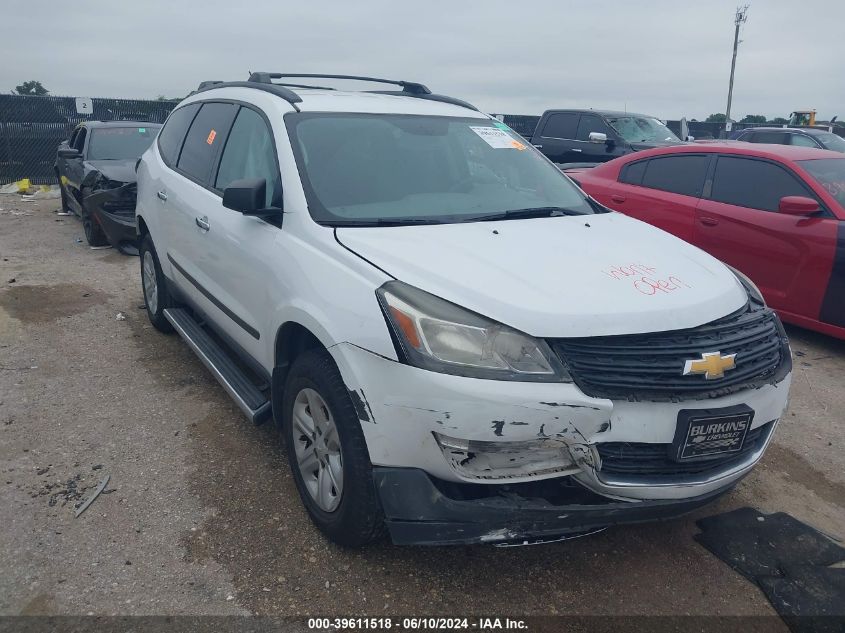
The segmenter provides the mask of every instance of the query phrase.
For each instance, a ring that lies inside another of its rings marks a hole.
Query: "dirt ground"
[[[536,547],[398,548],[385,542],[361,551],[345,551],[326,542],[307,519],[271,425],[251,426],[181,340],[154,331],[143,312],[138,260],[113,250],[89,250],[77,218],[56,216],[57,200],[30,202],[2,194],[0,206],[0,614],[172,614],[367,615],[714,614],[774,614],[760,591],[693,541],[695,518],[749,505],[765,512],[784,511],[838,538],[845,537],[845,460],[842,412],[845,407],[845,343],[790,327],[795,360],[791,405],[763,462],[731,494],[692,515],[672,522],[613,528],[592,537]],[[103,494],[77,519],[74,504],[89,496],[107,474],[110,478]]]

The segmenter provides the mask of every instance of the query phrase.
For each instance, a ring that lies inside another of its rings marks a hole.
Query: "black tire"
[[[310,349],[299,355],[293,363],[284,386],[281,428],[293,477],[303,503],[313,522],[328,539],[342,546],[359,547],[375,542],[385,536],[384,518],[373,480],[372,468],[365,440],[356,411],[341,376],[330,354],[323,349]],[[306,487],[298,463],[295,448],[293,410],[297,395],[306,388],[315,390],[326,404],[334,421],[339,439],[343,478],[343,487],[339,504],[333,511],[328,512],[319,507]]]
[[[98,247],[108,245],[108,240],[99,223],[92,219],[88,213],[85,213],[82,220],[86,239],[90,246]]]
[[[163,314],[163,310],[175,306],[169,292],[166,280],[162,272],[157,254],[150,235],[146,234],[142,239],[139,254],[141,265],[141,278],[146,310],[150,321],[155,328],[161,332],[168,333],[173,332],[173,327]],[[151,259],[152,271],[155,282],[155,288],[149,288],[148,294],[148,278],[145,274],[145,264],[148,255]],[[155,296],[155,301],[150,300]]]

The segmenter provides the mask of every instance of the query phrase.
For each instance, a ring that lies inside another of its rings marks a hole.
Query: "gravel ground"
[[[361,551],[346,551],[327,543],[310,523],[298,499],[283,453],[270,425],[251,427],[181,340],[155,332],[142,309],[138,260],[110,250],[89,250],[77,218],[56,216],[57,200],[29,202],[7,194],[0,197],[0,471],[0,614],[143,614],[392,615],[693,614],[749,615],[774,613],[761,592],[693,541],[695,518],[744,506],[787,512],[839,538],[845,537],[845,477],[842,423],[845,343],[792,327],[795,368],[791,407],[761,465],[728,496],[688,517],[665,523],[619,527],[579,540],[526,548],[397,548],[385,542]],[[107,474],[110,478],[103,494],[77,519],[74,506],[92,493]]]

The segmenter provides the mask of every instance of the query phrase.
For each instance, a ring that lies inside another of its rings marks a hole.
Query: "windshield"
[[[90,137],[88,149],[88,160],[122,160],[139,158],[151,144],[157,133],[160,125],[141,127],[111,127],[95,128],[90,131]]]
[[[826,158],[824,159],[801,160],[796,162],[806,171],[820,184],[845,208],[845,158]]]
[[[439,223],[492,219],[498,214],[531,211],[556,215],[560,213],[589,214],[595,212],[584,194],[567,178],[523,139],[499,122],[486,119],[380,114],[296,113],[285,117],[312,216],[318,222],[337,225],[426,222]]]
[[[618,117],[608,117],[609,123],[626,142],[633,143],[680,143],[681,141],[672,131],[657,119],[651,117],[635,116],[620,116]]]
[[[845,140],[833,133],[825,133],[817,136],[817,138],[825,148],[842,153],[845,153]]]

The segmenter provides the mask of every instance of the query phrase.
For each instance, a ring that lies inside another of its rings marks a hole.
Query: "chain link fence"
[[[137,100],[104,98],[80,99],[69,97],[0,95],[0,185],[28,178],[32,184],[57,184],[54,167],[58,145],[68,138],[76,125],[85,120],[127,120],[162,123],[178,102],[171,101]]]

